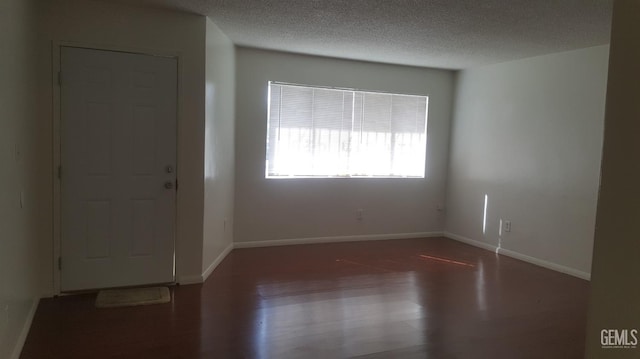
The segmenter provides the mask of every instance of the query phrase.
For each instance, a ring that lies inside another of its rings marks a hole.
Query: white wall
[[[436,210],[436,205],[444,203],[450,111],[452,105],[453,73],[449,71],[407,67],[298,55],[245,48],[237,48],[236,136],[235,242],[374,234],[390,234],[443,231],[443,219]],[[320,85],[429,95],[427,179],[265,179],[265,165],[267,110],[267,84],[269,80],[312,85]],[[356,208],[364,208],[364,221],[356,221]]]
[[[205,78],[205,47],[206,21],[205,17],[157,9],[132,7],[123,4],[97,1],[62,0],[42,1],[42,18],[43,30],[39,53],[41,74],[39,81],[41,92],[39,107],[41,111],[38,127],[43,161],[39,185],[49,191],[38,201],[43,211],[40,225],[44,233],[40,246],[43,259],[42,274],[46,293],[53,293],[52,242],[52,167],[53,107],[53,71],[59,63],[58,45],[62,42],[82,46],[175,56],[179,56],[178,111],[178,168],[179,188],[177,200],[177,268],[178,280],[183,282],[198,281],[202,272],[202,256],[204,188]]]
[[[589,316],[587,331],[587,359],[639,358],[640,347],[631,349],[602,349],[601,330],[616,329],[620,334],[623,330],[640,329],[640,293],[637,289],[637,279],[640,272],[640,142],[638,136],[640,130],[640,2],[633,0],[618,0],[614,2],[609,71],[606,106],[601,186],[597,210]]]
[[[235,48],[232,43],[211,20],[207,18],[206,25],[206,71],[205,124],[204,181],[204,222],[203,261],[202,272],[207,271],[213,265],[217,264],[216,260],[233,241],[234,175],[234,131],[235,109]]]
[[[458,236],[532,257],[579,276],[587,277],[590,271],[601,153],[608,54],[607,45],[527,59],[462,71],[458,74],[448,181],[446,231]],[[512,231],[499,233],[500,219],[512,221]],[[488,196],[486,233],[483,233],[484,194]]]
[[[37,21],[35,1],[19,0],[7,0],[0,3],[0,232],[0,358],[16,358],[23,343],[28,325],[40,295],[37,220],[37,214],[39,190],[36,184],[37,172],[36,117],[34,102],[36,91],[36,73],[35,52]],[[24,193],[24,203],[20,206],[20,192]],[[16,157],[16,144],[20,149],[20,155]]]

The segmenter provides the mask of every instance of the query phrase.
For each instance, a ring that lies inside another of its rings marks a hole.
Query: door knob
[[[174,171],[173,167],[171,165],[167,165],[169,166],[166,166],[166,173],[173,173]]]
[[[167,181],[166,183],[165,181],[164,187],[167,189],[172,189],[173,187],[173,182],[169,181]]]

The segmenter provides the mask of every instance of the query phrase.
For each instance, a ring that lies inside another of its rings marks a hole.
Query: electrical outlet
[[[505,232],[510,232],[511,230],[511,221],[505,220],[503,223],[503,227]]]
[[[364,210],[360,208],[356,210],[356,218],[358,221],[362,221],[363,219],[363,214]]]

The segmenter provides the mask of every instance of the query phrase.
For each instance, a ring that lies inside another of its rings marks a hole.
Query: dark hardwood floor
[[[588,282],[443,238],[307,245],[233,250],[204,284],[173,287],[171,304],[109,309],[95,309],[93,294],[44,299],[40,303],[21,358],[410,358],[546,358],[582,358],[585,336]]]

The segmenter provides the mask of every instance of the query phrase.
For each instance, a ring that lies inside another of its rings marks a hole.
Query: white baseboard
[[[201,275],[189,275],[185,276],[181,276],[177,278],[177,284],[181,285],[200,284],[204,281],[202,281],[203,276]]]
[[[205,282],[207,279],[215,269],[225,258],[232,250],[234,248],[234,244],[233,242],[228,244],[228,245],[219,255],[208,267],[203,273],[201,277],[202,282]]]
[[[38,307],[39,302],[39,298],[33,300],[32,304],[22,329],[16,343],[12,354],[9,359],[19,359],[20,356],[25,343],[33,321],[36,312]]]
[[[208,267],[202,274],[198,275],[193,275],[181,276],[177,278],[177,282],[181,285],[200,284],[204,282],[228,254],[232,251],[234,247],[234,243],[229,243],[228,245]]]
[[[585,280],[590,280],[591,276],[590,273],[582,271],[569,267],[541,259],[503,248],[499,248],[490,244],[478,241],[455,234],[446,231],[443,236],[460,242],[474,246],[513,258],[520,260],[542,267],[566,274]]]
[[[340,236],[326,237],[300,238],[294,239],[284,239],[257,241],[241,242],[234,242],[234,248],[245,248],[264,247],[306,244],[329,243],[346,242],[365,241],[380,240],[405,239],[435,237],[443,236],[443,232],[418,232],[416,233],[379,234],[363,235]]]
[[[533,257],[509,250],[502,248],[498,251],[501,254],[533,264],[549,269],[566,274],[589,281],[590,281],[591,277],[590,273],[582,271],[569,267],[558,264],[537,258]]]
[[[487,250],[496,253],[498,248],[496,246],[486,243],[478,241],[465,237],[455,234],[448,232],[444,232],[443,236],[447,238],[451,239],[467,244]]]

